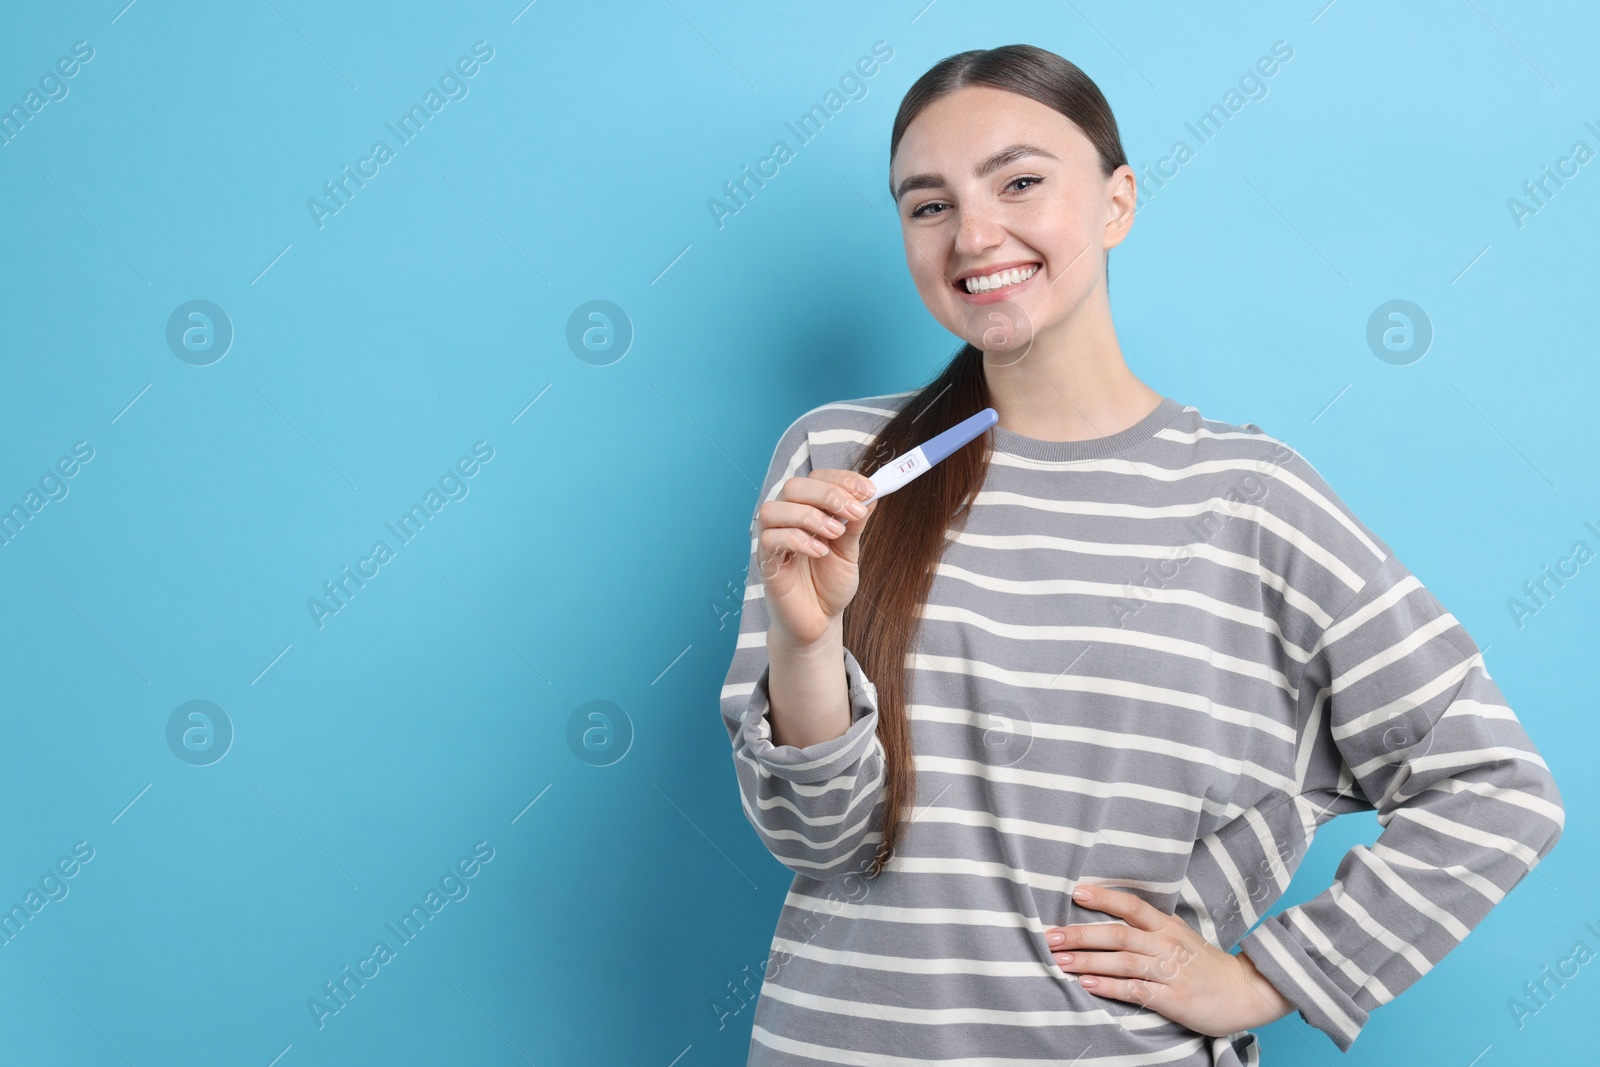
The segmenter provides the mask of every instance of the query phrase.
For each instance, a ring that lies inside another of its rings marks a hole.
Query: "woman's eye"
[[[1036,176],[1020,176],[1006,184],[1006,189],[1014,189],[1018,192],[1025,192],[1034,185],[1041,184],[1044,178]],[[925,217],[933,213],[931,209],[946,206],[940,202],[933,202],[922,205],[910,213],[910,217],[914,218]],[[1018,188],[1019,183],[1031,183],[1023,188]]]

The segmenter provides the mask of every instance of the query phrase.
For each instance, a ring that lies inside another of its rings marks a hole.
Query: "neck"
[[[1115,434],[1147,416],[1161,400],[1161,395],[1138,379],[1126,365],[1113,326],[1104,284],[1097,286],[1064,321],[1037,335],[1023,357],[1000,351],[985,354],[983,367],[991,405],[997,410],[1000,425],[1023,436],[1048,441],[1086,440]]]

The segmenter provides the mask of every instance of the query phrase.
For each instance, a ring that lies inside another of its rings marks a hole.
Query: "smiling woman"
[[[1110,314],[1106,260],[1133,225],[1137,189],[1106,99],[1079,67],[1041,48],[1017,45],[949,56],[910,87],[892,127],[889,170],[911,276],[932,316],[968,343],[922,388],[823,404],[793,421],[775,447],[755,512],[741,631],[720,700],[746,816],[772,854],[793,872],[753,1021],[749,1064],[1071,1062],[1077,1067],[1258,1064],[1256,1028],[1294,1011],[1347,1051],[1373,1011],[1422,978],[1556,845],[1565,814],[1554,780],[1463,627],[1299,454],[1255,425],[1220,422],[1143,384],[1124,362]],[[1350,850],[1327,891],[1269,917],[1320,825],[1339,813],[1376,810],[1383,831],[1375,844]],[[984,436],[880,501],[867,474],[988,406],[1000,417]]]

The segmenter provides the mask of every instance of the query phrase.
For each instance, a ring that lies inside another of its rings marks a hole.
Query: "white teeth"
[[[1019,283],[1030,277],[1038,268],[1037,264],[1021,268],[1015,268],[980,277],[970,277],[964,280],[965,287],[969,293],[977,293]]]

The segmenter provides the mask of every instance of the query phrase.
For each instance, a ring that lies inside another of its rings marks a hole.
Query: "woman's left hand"
[[[1256,968],[1245,954],[1230,954],[1209,943],[1182,919],[1164,913],[1130,892],[1100,887],[1079,886],[1073,900],[1083,907],[1117,916],[1126,922],[1078,924],[1045,929],[1048,944],[1062,970],[1078,974],[1080,984],[1091,993],[1145,1006],[1203,1035],[1222,1036],[1270,1023],[1296,1009]]]

